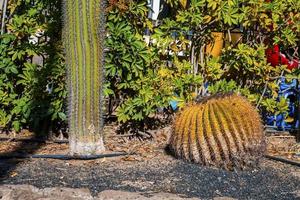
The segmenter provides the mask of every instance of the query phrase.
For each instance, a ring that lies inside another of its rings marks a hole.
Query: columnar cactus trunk
[[[102,102],[101,98],[102,92],[101,87],[103,82],[102,78],[103,72],[103,54],[104,32],[104,0],[64,0],[64,44],[66,56],[67,71],[69,94],[69,131],[70,155],[92,155],[102,152],[104,149],[102,129]]]

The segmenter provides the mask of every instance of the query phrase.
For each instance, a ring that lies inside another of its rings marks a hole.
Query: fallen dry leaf
[[[12,171],[9,175],[10,177],[14,177],[18,175],[18,173],[13,171],[13,173]]]

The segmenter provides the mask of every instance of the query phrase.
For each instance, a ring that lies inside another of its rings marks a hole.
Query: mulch
[[[39,188],[54,187],[89,188],[93,195],[104,190],[123,190],[133,192],[163,192],[183,194],[189,197],[198,197],[202,199],[209,199],[220,196],[225,196],[240,199],[297,199],[300,191],[300,169],[296,167],[278,162],[263,159],[257,168],[246,171],[235,171],[231,172],[213,168],[203,167],[175,159],[171,156],[164,154],[160,154],[149,159],[137,160],[125,160],[121,158],[111,158],[88,161],[64,161],[45,159],[28,160],[21,163],[7,174],[0,180],[0,184],[30,184]],[[18,160],[2,161],[0,163],[0,174],[7,169],[13,167]]]
[[[183,194],[189,197],[197,197],[203,199],[210,199],[223,196],[241,199],[300,199],[300,168],[298,167],[266,159],[262,159],[257,167],[243,171],[227,171],[218,169],[211,167],[205,167],[175,159],[165,151],[166,142],[168,137],[168,126],[155,134],[153,138],[148,140],[132,139],[111,134],[106,134],[106,146],[108,151],[135,153],[135,155],[111,158],[105,158],[87,161],[73,160],[66,161],[50,159],[34,159],[20,160],[16,159],[0,160],[0,184],[30,184],[39,188],[54,187],[89,188],[93,195],[104,190],[123,190],[133,192],[151,193],[152,192],[162,192]],[[30,143],[24,146],[23,142],[0,142],[0,153],[11,151],[17,151],[21,152],[32,151],[37,154],[63,154],[68,152],[68,144],[45,143],[41,145],[36,143]],[[114,127],[106,127],[106,133],[115,132]],[[23,145],[21,149],[19,145]]]

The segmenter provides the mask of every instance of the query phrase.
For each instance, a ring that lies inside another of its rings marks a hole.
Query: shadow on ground
[[[3,180],[4,180],[10,176],[13,176],[13,172],[17,167],[20,163],[24,162],[24,159],[16,158],[23,156],[33,154],[39,149],[42,147],[43,143],[39,142],[22,141],[18,146],[14,148],[10,151],[6,151],[2,153],[0,153],[0,185]],[[38,138],[35,137],[29,138],[34,141],[34,140]]]

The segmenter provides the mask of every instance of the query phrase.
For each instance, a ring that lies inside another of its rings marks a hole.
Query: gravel
[[[91,161],[63,161],[47,159],[37,159],[20,162],[17,160],[0,160],[0,184],[30,184],[39,188],[54,187],[89,188],[93,195],[105,190],[119,190],[144,193],[161,192],[182,194],[188,197],[197,197],[203,199],[211,199],[225,196],[240,199],[300,199],[300,168],[278,162],[263,159],[260,163],[259,167],[248,171],[237,171],[231,172],[207,167],[203,167],[175,159],[169,155],[161,154],[151,158],[142,159],[138,161],[134,160],[118,158],[102,159]]]

